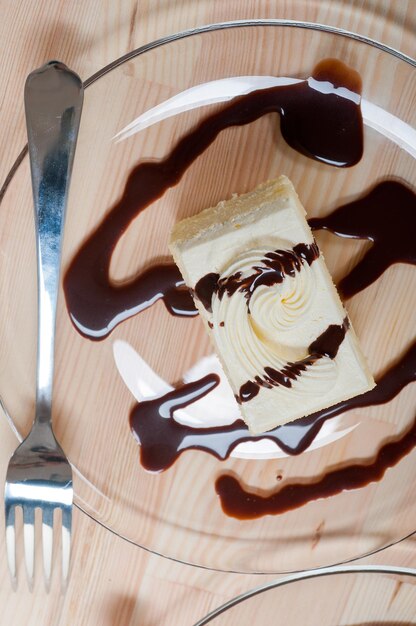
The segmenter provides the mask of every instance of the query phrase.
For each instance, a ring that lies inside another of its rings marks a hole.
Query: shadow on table
[[[138,597],[121,594],[111,595],[105,613],[106,617],[105,626],[135,626],[137,620],[134,620],[134,615],[136,607],[139,604]]]
[[[151,618],[143,618],[144,608],[144,603],[138,594],[138,596],[123,594],[113,594],[109,599],[105,612],[106,618],[102,626],[162,626]]]

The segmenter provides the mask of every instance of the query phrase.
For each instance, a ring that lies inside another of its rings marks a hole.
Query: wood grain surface
[[[293,0],[271,2],[231,0],[227,2],[150,0],[141,2],[122,0],[115,2],[94,0],[65,2],[53,0],[37,2],[0,0],[0,48],[3,52],[0,61],[0,187],[25,142],[22,92],[26,74],[50,58],[62,59],[85,78],[124,53],[160,36],[202,24],[234,19],[272,17],[321,22],[360,32],[413,55],[416,14],[416,0],[394,2],[370,0],[349,2]],[[74,547],[71,579],[66,595],[60,594],[56,571],[50,595],[45,596],[39,575],[33,595],[27,591],[23,575],[17,594],[10,591],[3,544],[0,540],[0,625],[56,626],[101,624],[108,626],[190,626],[210,610],[239,593],[272,578],[267,576],[224,574],[189,567],[149,554],[117,537],[76,509],[74,513]],[[412,538],[369,558],[365,562],[416,567],[416,540]],[[0,418],[0,478],[4,476],[8,458],[17,443],[4,420]],[[35,322],[25,323],[33,311],[27,309],[11,316],[21,327],[32,359]],[[22,377],[7,371],[7,348],[1,364],[3,378],[11,390],[16,386],[16,397],[21,398]],[[102,208],[110,206],[115,192],[129,167],[128,161],[115,177]],[[121,276],[134,270],[137,259],[130,257],[131,268],[120,256],[115,259],[115,270]],[[159,354],[157,362],[166,378],[174,378],[177,374]],[[18,202],[31,203],[27,185],[22,185]],[[22,367],[24,387],[32,390],[31,372]],[[66,260],[77,244],[75,239],[67,238]],[[405,337],[398,332],[394,337],[395,349],[401,348]],[[294,166],[292,174],[295,183],[301,183],[302,171]],[[333,203],[343,188],[343,180],[340,176],[338,187],[333,189]],[[87,216],[80,216],[86,230],[92,228]],[[7,232],[1,232],[2,246],[7,247]],[[69,420],[62,429],[62,436],[68,437]],[[32,401],[30,393],[23,395],[29,409]],[[370,356],[375,364],[380,355],[376,350]],[[376,305],[369,294],[365,307]],[[26,406],[14,407],[17,413],[26,412]],[[192,342],[196,331],[190,328],[188,339]],[[64,361],[64,352],[57,354],[57,363]],[[18,252],[24,262],[26,250],[21,248]],[[156,142],[148,150],[154,156]],[[0,539],[4,530],[1,516]],[[80,159],[89,157],[81,151]],[[28,171],[22,170],[22,176],[28,176]],[[384,153],[386,164],[390,157]],[[28,301],[33,302],[34,291]]]

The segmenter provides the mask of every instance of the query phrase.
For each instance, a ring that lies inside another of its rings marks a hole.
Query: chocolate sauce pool
[[[416,341],[407,352],[380,377],[375,388],[366,393],[277,428],[260,435],[251,435],[242,420],[237,420],[230,425],[204,428],[198,428],[181,424],[173,419],[174,411],[189,405],[204,396],[218,384],[218,376],[210,374],[196,381],[184,385],[161,397],[139,403],[132,409],[130,423],[134,435],[140,444],[140,460],[144,468],[150,471],[159,472],[168,469],[185,450],[195,449],[207,452],[222,460],[227,458],[239,443],[264,439],[273,440],[286,454],[297,455],[306,450],[315,438],[325,421],[352,409],[388,403],[407,385],[416,379]],[[416,446],[416,424],[406,445],[413,441]],[[343,484],[340,479],[338,483],[339,490],[344,489]],[[304,484],[304,494],[308,493]]]
[[[343,237],[372,240],[373,244],[363,258],[339,284],[338,288],[344,298],[351,297],[377,280],[385,270],[395,263],[416,264],[416,194],[398,181],[384,181],[376,186],[365,196],[340,207],[325,217],[309,219],[309,224],[313,230],[324,229]]]
[[[72,322],[79,332],[88,338],[97,340],[105,338],[118,324],[162,299],[170,312],[180,315],[197,315],[187,290],[178,291],[177,287],[184,284],[179,273],[173,265],[159,265],[136,277],[133,281],[121,286],[112,285],[109,275],[111,257],[119,240],[130,224],[142,211],[163,195],[167,189],[177,184],[196,158],[209,147],[221,131],[229,127],[245,125],[273,111],[280,115],[280,127],[283,138],[295,150],[313,159],[338,167],[352,166],[360,160],[363,152],[363,128],[360,104],[361,80],[358,74],[338,60],[328,59],[319,63],[309,79],[295,84],[255,91],[234,100],[219,111],[205,118],[199,125],[180,140],[167,157],[158,162],[144,162],[135,167],[129,175],[121,198],[77,252],[64,276],[64,288],[67,306]],[[336,89],[341,88],[349,90],[350,98],[343,97]]]

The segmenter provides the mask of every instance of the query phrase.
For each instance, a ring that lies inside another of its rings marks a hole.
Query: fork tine
[[[16,570],[16,543],[15,520],[15,507],[6,502],[5,507],[6,540],[7,557],[9,569],[12,581],[13,588],[16,588],[17,583]]]
[[[34,509],[32,506],[23,505],[23,520],[24,542],[24,548],[26,568],[28,583],[31,592],[33,588],[34,562],[34,552],[35,544],[34,539],[35,531],[34,524],[35,520]]]
[[[62,580],[63,586],[65,589],[68,579],[70,558],[71,542],[72,511],[70,507],[62,509]]]
[[[45,585],[47,591],[49,591],[50,585],[52,562],[53,540],[53,509],[50,507],[44,507],[42,513],[42,540],[43,562]]]

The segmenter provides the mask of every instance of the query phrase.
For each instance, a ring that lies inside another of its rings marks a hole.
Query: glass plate
[[[210,624],[214,626],[248,626],[254,623],[293,626],[335,626],[412,626],[416,625],[414,608],[416,604],[416,570],[397,567],[369,566],[343,566],[294,575],[256,588],[235,598],[216,609],[198,622],[195,626]]]
[[[249,490],[271,491],[294,482],[314,481],[329,470],[357,462],[370,463],[385,440],[407,431],[414,417],[414,386],[409,385],[389,404],[349,412],[330,423],[314,449],[289,458],[275,447],[246,445],[224,463],[201,451],[187,451],[165,473],[149,474],[139,464],[139,448],[129,429],[129,414],[138,396],[157,393],[180,380],[193,367],[209,369],[211,348],[199,318],[171,317],[161,301],[121,324],[103,341],[89,341],[73,328],[61,293],[58,316],[54,412],[57,434],[75,469],[76,504],[97,521],[133,543],[160,554],[192,564],[226,571],[278,573],[331,565],[379,550],[413,533],[416,508],[416,453],[410,453],[386,473],[380,482],[311,502],[288,513],[243,522],[224,515],[213,483],[225,471],[235,473]],[[337,57],[360,72],[363,80],[363,97],[382,114],[365,127],[364,158],[353,168],[339,169],[313,161],[292,150],[280,137],[277,115],[268,115],[249,125],[225,130],[178,182],[130,225],[114,252],[110,272],[115,283],[130,279],[157,260],[169,260],[167,241],[174,222],[283,172],[291,178],[310,216],[324,215],[335,207],[359,196],[385,177],[413,183],[415,145],[405,132],[415,121],[414,63],[397,52],[354,35],[319,25],[271,21],[214,25],[168,37],[124,56],[88,80],[67,218],[63,264],[64,272],[81,244],[121,196],[129,172],[140,161],[161,159],[196,123],[224,104],[215,103],[175,115],[116,141],[115,136],[144,113],[189,88],[211,81],[238,76],[308,77],[316,63],[327,57]],[[8,180],[0,211],[0,241],[2,254],[0,332],[2,346],[0,393],[19,433],[27,433],[33,415],[36,336],[36,280],[35,247],[28,159],[23,151]],[[374,375],[379,375],[407,349],[415,328],[416,270],[410,265],[396,264],[346,305]],[[316,236],[336,282],[362,257],[370,243],[341,239],[321,230]],[[217,401],[204,410],[222,418],[223,405]],[[198,423],[202,413],[196,406],[187,408],[188,417]],[[116,367],[116,358],[129,388]]]

